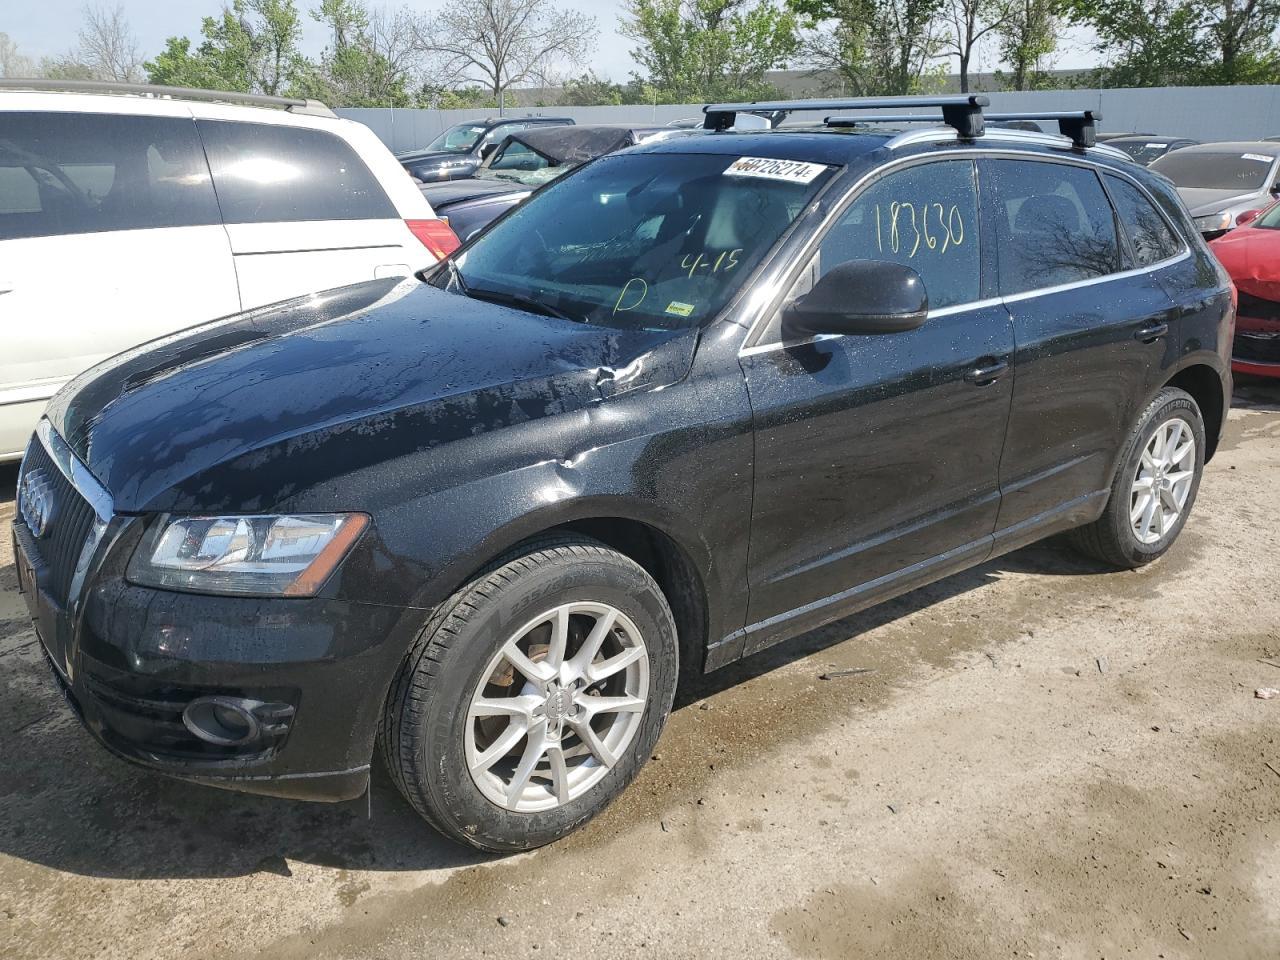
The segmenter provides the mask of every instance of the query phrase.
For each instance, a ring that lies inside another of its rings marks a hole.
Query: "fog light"
[[[260,702],[222,696],[209,696],[199,698],[191,702],[183,712],[183,723],[192,734],[204,741],[223,746],[234,746],[246,744],[258,738],[261,726],[252,709]]]

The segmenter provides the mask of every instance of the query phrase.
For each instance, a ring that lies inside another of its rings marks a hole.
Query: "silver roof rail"
[[[0,79],[0,90],[27,90],[53,92],[132,95],[229,103],[282,108],[291,113],[336,118],[336,114],[320,101],[259,94],[232,92],[127,82],[30,79]]]

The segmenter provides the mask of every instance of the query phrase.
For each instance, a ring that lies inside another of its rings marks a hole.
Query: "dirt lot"
[[[1254,699],[1254,688],[1280,685],[1280,668],[1258,661],[1280,651],[1280,387],[1254,382],[1240,388],[1222,451],[1207,472],[1192,522],[1171,555],[1141,573],[1107,573],[1050,545],[1027,549],[833,626],[712,677],[684,695],[652,762],[624,798],[583,832],[548,849],[509,859],[486,858],[450,845],[419,823],[379,773],[368,820],[362,803],[330,808],[251,798],[160,779],[110,759],[76,726],[47,675],[19,600],[7,537],[0,554],[0,957],[42,958],[593,956],[858,958],[862,957],[1273,958],[1280,956],[1280,700]],[[12,517],[13,470],[0,474],[0,519]],[[872,674],[821,680],[826,669],[874,667]]]

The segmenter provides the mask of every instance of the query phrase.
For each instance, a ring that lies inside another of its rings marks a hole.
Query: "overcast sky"
[[[85,0],[0,0],[0,31],[7,33],[22,53],[35,58],[63,53],[74,46]],[[199,38],[201,17],[218,12],[222,0],[123,0],[122,6],[147,58],[159,51],[167,37],[177,35]],[[618,17],[625,0],[560,0],[561,5],[595,14],[600,30],[599,42],[591,66],[598,74],[616,81],[626,81],[635,66],[628,53],[633,44],[617,32]],[[325,30],[306,14],[319,0],[297,0],[304,24],[303,52],[316,56],[325,45]],[[1058,67],[1071,68],[1093,63],[1081,40],[1068,31],[1065,48],[1056,57]],[[440,6],[431,0],[407,0],[409,6],[426,11]],[[972,69],[991,70],[997,65],[988,54]],[[111,6],[116,0],[95,0],[102,5]]]

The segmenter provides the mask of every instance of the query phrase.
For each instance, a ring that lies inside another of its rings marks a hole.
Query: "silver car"
[[[1195,220],[1197,227],[1207,240],[1226,233],[1236,225],[1236,218],[1244,212],[1269,205],[1280,191],[1280,143],[1261,141],[1239,141],[1211,143],[1185,147],[1155,160],[1149,167],[1172,180]]]

